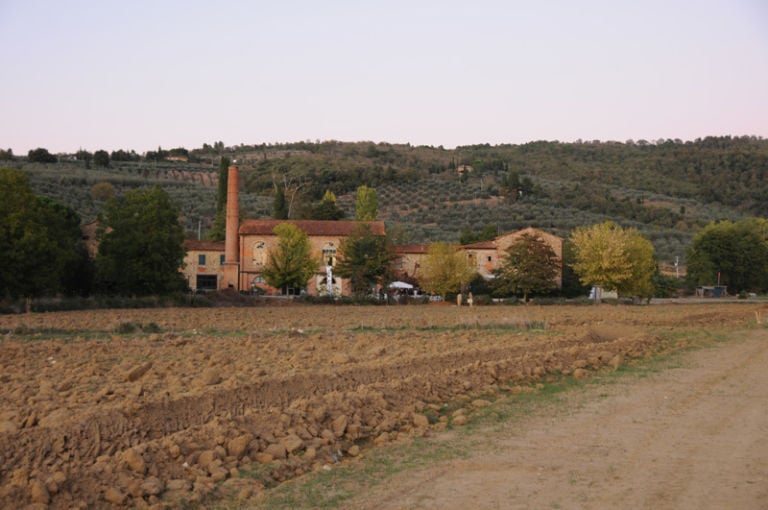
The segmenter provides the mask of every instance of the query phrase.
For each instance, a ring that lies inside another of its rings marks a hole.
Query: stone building
[[[187,254],[183,271],[191,289],[208,290],[231,288],[239,291],[278,294],[278,290],[267,286],[262,274],[269,252],[276,248],[279,241],[273,230],[280,223],[289,223],[297,226],[307,234],[313,253],[319,264],[318,272],[308,282],[306,292],[311,295],[332,291],[335,296],[352,294],[348,280],[333,276],[333,268],[336,264],[336,254],[342,240],[351,235],[360,222],[367,224],[375,235],[386,236],[384,223],[379,221],[363,222],[347,221],[248,219],[239,221],[239,175],[237,166],[230,166],[228,170],[228,181],[225,242],[214,242],[186,240]],[[329,273],[331,278],[330,290],[327,283]]]
[[[190,289],[197,290],[217,290],[223,280],[224,251],[224,242],[193,240],[185,240],[183,244],[187,251],[185,258],[185,266],[182,271]]]
[[[562,287],[562,267],[563,239],[538,229],[529,227],[524,229],[499,236],[492,240],[465,245],[459,247],[465,254],[472,267],[483,277],[487,279],[492,278],[493,271],[501,267],[507,248],[525,234],[529,234],[547,243],[553,250],[560,262],[560,271],[557,277],[558,287]],[[424,245],[406,245],[395,247],[395,253],[399,256],[395,266],[398,276],[406,280],[412,279],[419,280],[419,271],[427,255],[429,246]]]
[[[184,241],[187,249],[186,266],[183,270],[191,289],[217,289],[232,288],[241,292],[256,291],[276,294],[277,290],[269,287],[264,280],[262,274],[269,252],[275,249],[279,240],[273,230],[279,223],[292,223],[308,234],[313,254],[319,262],[319,270],[308,282],[306,292],[314,296],[331,291],[335,296],[352,294],[349,282],[333,275],[333,268],[336,264],[337,251],[343,239],[351,235],[359,223],[366,223],[375,235],[386,236],[384,223],[380,221],[363,222],[345,221],[249,219],[240,222],[238,200],[239,177],[237,165],[229,167],[226,220],[226,238],[224,242]],[[563,239],[538,229],[531,227],[499,236],[492,240],[461,246],[467,258],[478,273],[486,279],[491,279],[494,270],[501,266],[507,248],[523,235],[530,234],[548,243],[560,261],[561,272],[557,277],[558,286],[562,286],[562,267]],[[428,249],[427,245],[403,245],[393,247],[396,255],[395,269],[398,278],[410,282],[417,283]],[[331,279],[329,289],[328,275]]]

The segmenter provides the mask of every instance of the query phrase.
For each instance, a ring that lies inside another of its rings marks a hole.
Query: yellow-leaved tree
[[[473,277],[475,272],[464,253],[457,245],[444,242],[434,242],[429,248],[423,264],[419,278],[420,284],[424,290],[438,294],[444,298],[447,293],[460,291],[463,285],[467,284]]]
[[[615,223],[609,221],[589,227],[578,227],[570,237],[574,248],[575,262],[572,267],[584,285],[598,286],[606,290],[616,290],[621,296],[636,296],[649,299],[653,293],[652,277],[656,269],[656,262],[653,248],[650,242],[635,229],[623,229]]]

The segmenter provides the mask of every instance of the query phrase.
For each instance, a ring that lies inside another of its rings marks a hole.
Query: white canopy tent
[[[400,281],[396,281],[391,283],[390,283],[388,287],[392,289],[413,289],[413,285]]]

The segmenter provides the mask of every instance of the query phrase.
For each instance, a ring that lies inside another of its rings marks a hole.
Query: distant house
[[[428,252],[429,246],[425,245],[395,245],[394,250],[395,256],[394,269],[398,279],[410,283],[418,279],[420,275],[420,271],[424,258]]]
[[[318,271],[308,284],[306,292],[311,295],[317,295],[331,291],[336,295],[351,295],[351,287],[349,281],[335,276],[333,270],[337,263],[337,252],[342,241],[353,233],[360,223],[367,224],[374,235],[386,236],[384,223],[379,221],[364,222],[346,221],[303,220],[284,220],[262,219],[258,220],[243,220],[238,231],[239,257],[240,264],[239,275],[239,288],[244,291],[255,286],[267,287],[261,274],[268,259],[268,253],[277,247],[278,239],[274,232],[274,228],[281,223],[293,224],[307,234],[313,255],[319,263]],[[329,290],[328,273],[328,266],[330,266],[331,281]],[[273,293],[277,289],[268,289]]]
[[[562,287],[562,265],[563,239],[559,237],[537,229],[529,227],[524,229],[499,236],[492,240],[465,245],[460,247],[475,270],[485,279],[492,279],[494,271],[502,266],[506,253],[506,249],[523,235],[529,234],[541,239],[551,247],[560,261],[560,272],[556,278],[558,287]],[[396,269],[400,278],[412,277],[418,280],[419,276],[419,268],[423,266],[429,247],[425,245],[405,245],[395,247],[395,252],[398,257],[396,261]]]
[[[184,155],[179,155],[173,154],[175,155],[169,155],[164,158],[165,161],[174,162],[188,162],[188,156]]]
[[[472,262],[477,272],[486,279],[490,278],[494,270],[500,268],[506,255],[506,249],[523,236],[527,234],[543,241],[551,247],[560,262],[560,271],[556,278],[558,287],[562,287],[562,271],[563,239],[538,229],[530,227],[524,229],[499,236],[492,240],[461,246],[467,254],[468,259]]]
[[[216,290],[221,288],[223,280],[224,252],[224,242],[193,240],[184,240],[183,245],[187,251],[184,268],[182,270],[190,289],[203,291],[208,290]]]

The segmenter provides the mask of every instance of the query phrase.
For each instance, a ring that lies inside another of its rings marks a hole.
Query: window
[[[266,262],[266,251],[265,242],[261,241],[257,241],[253,246],[253,264],[258,267],[263,266]]]
[[[492,260],[492,256],[488,256],[487,259],[488,262],[491,262]]]
[[[222,254],[220,256],[220,265],[224,265],[225,263],[225,256],[226,255]]]
[[[217,290],[217,275],[197,275],[197,290]]]
[[[198,265],[204,266],[205,264],[206,266],[206,255],[204,254],[199,254],[198,257]]]
[[[327,265],[334,266],[336,261],[336,248],[334,243],[330,242],[325,244],[322,251],[322,265]]]

